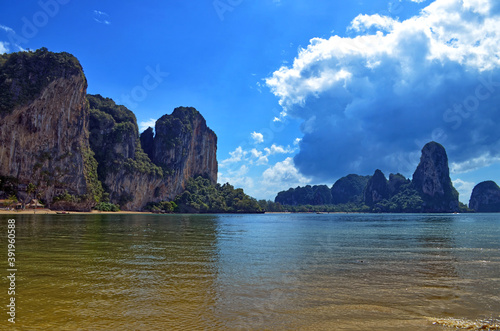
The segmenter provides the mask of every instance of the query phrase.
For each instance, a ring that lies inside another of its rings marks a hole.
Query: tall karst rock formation
[[[78,197],[82,208],[87,208],[100,194],[100,184],[95,173],[96,163],[92,156],[88,140],[88,110],[86,104],[86,94],[87,82],[77,59],[66,53],[55,54],[42,49],[32,53],[25,52],[0,55],[0,175],[7,181],[13,181],[17,185],[22,201],[37,196],[50,204],[54,197],[65,192]],[[30,183],[37,188],[33,191],[27,188]]]
[[[178,107],[171,115],[164,115],[156,124],[156,137],[150,128],[139,137],[137,122],[133,113],[123,106],[116,105],[113,100],[97,95],[86,95],[87,84],[81,65],[75,57],[66,53],[53,53],[43,49],[34,52],[23,52],[0,55],[0,187],[6,183],[16,188],[19,197],[26,199],[37,195],[49,206],[88,210],[94,204],[107,196],[111,202],[120,204],[124,210],[139,210],[148,203],[172,199],[183,191],[190,177],[205,176],[215,184],[217,179],[217,162],[216,158],[217,138],[214,132],[208,128],[202,115],[193,108]],[[35,186],[36,192],[28,188]],[[145,152],[140,143],[145,144]]]
[[[213,131],[207,127],[206,121],[203,117],[195,108],[189,107],[180,107],[175,109],[171,115],[164,115],[156,122],[155,129],[156,134],[153,141],[153,148],[146,147],[149,151],[151,148],[153,152],[152,158],[153,162],[163,168],[169,175],[168,187],[175,192],[180,193],[184,188],[185,184],[189,178],[200,175],[206,177],[214,184],[217,182],[217,177],[218,167],[216,157],[217,137]]]
[[[364,200],[365,204],[369,206],[373,206],[374,204],[383,200],[389,198],[390,192],[387,180],[385,176],[381,170],[377,169],[374,174],[367,183],[366,187],[364,191]]]
[[[454,188],[450,178],[447,154],[443,146],[435,142],[429,142],[423,147],[420,162],[416,170],[413,175],[412,185],[420,194],[424,202],[423,210],[426,212],[455,212],[459,210],[458,192]]]
[[[500,189],[498,185],[493,181],[485,181],[476,185],[473,190],[470,199],[469,204],[469,208],[470,208],[477,212],[500,212]]]
[[[217,137],[213,131],[207,127],[205,119],[195,108],[177,107],[171,115],[165,115],[156,122],[156,136],[150,127],[139,136],[135,115],[124,106],[116,105],[113,100],[97,95],[89,95],[90,115],[90,142],[98,164],[99,179],[103,184],[104,190],[110,194],[110,199],[124,208],[132,210],[141,209],[146,203],[173,199],[177,195],[183,192],[188,180],[197,176],[204,176],[216,184],[218,167],[216,156]]]

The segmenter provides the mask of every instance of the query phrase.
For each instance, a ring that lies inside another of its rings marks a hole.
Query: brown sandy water
[[[16,320],[15,329],[24,330],[354,330],[450,330],[457,326],[479,329],[487,323],[493,330],[500,314],[500,215],[328,215],[273,214],[265,215],[16,215]],[[1,257],[6,262],[7,215],[0,215]],[[0,283],[2,308],[9,302],[6,266]],[[0,327],[11,327],[4,307]]]

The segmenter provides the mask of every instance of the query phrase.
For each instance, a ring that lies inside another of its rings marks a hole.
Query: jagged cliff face
[[[370,206],[378,202],[388,198],[390,194],[390,192],[387,180],[385,176],[381,171],[377,169],[374,174],[368,182],[364,192],[364,203]]]
[[[106,178],[105,185],[110,194],[110,201],[119,205],[122,210],[140,210],[149,202],[157,202],[165,200],[171,200],[167,197],[169,192],[168,188],[165,184],[165,180],[160,176],[137,171],[131,172],[125,168],[121,168],[116,171],[110,172]]]
[[[145,131],[141,133],[140,138],[140,142],[143,149],[150,159],[153,159],[154,155],[154,134],[153,129],[150,127],[145,130]]]
[[[500,189],[498,185],[493,181],[486,181],[480,183],[474,187],[471,196],[469,203],[469,207],[477,212],[500,212]]]
[[[155,199],[154,193],[158,191],[157,187],[162,186],[163,178],[161,170],[152,163],[142,150],[139,141],[138,130],[135,115],[125,107],[117,105],[113,100],[97,95],[88,95],[90,114],[89,126],[90,134],[90,145],[95,154],[98,164],[97,173],[112,203],[119,204],[123,210],[139,210],[146,204]],[[156,199],[161,195],[157,194]]]
[[[170,191],[170,198],[184,191],[188,179],[197,176],[203,176],[207,178],[214,184],[216,184],[218,167],[216,156],[217,144],[217,137],[214,132],[207,127],[205,120],[195,108],[180,107],[175,109],[171,115],[165,115],[156,122],[155,129],[156,134],[154,138],[153,149],[153,162],[159,166],[162,167],[167,178],[167,185]],[[149,151],[151,146],[145,146]]]
[[[430,142],[423,147],[420,162],[416,170],[413,175],[412,185],[421,195],[425,203],[424,209],[428,212],[453,212],[458,211],[458,193],[453,186],[449,174],[448,160],[446,152],[443,146],[435,142]]]
[[[136,118],[132,112],[124,107],[116,105],[111,99],[104,98],[99,95],[89,95],[90,113],[90,142],[98,164],[99,179],[103,184],[105,191],[109,193],[111,202],[118,204],[125,210],[139,210],[149,202],[157,202],[172,199],[183,192],[189,179],[198,176],[206,176],[215,185],[217,177],[217,164],[216,155],[217,137],[207,126],[205,120],[198,111],[193,108],[178,107],[171,115],[165,115],[156,122],[156,137],[150,127],[138,137]]]
[[[87,83],[79,65],[68,65],[67,69],[62,70],[53,63],[56,69],[44,76],[38,73],[30,74],[31,67],[36,66],[36,62],[51,63],[52,59],[46,60],[46,56],[56,56],[51,53],[37,51],[37,55],[21,56],[12,53],[16,67],[21,71],[27,71],[22,75],[18,73],[18,77],[13,77],[3,72],[1,84],[3,88],[9,88],[11,96],[17,95],[21,101],[12,103],[0,113],[0,175],[17,178],[19,182],[18,190],[21,199],[25,200],[37,195],[50,205],[54,197],[67,192],[75,196],[87,196],[79,201],[78,209],[89,209],[95,196],[100,194],[100,187],[95,174],[95,161],[89,148],[87,127],[88,111],[86,104],[86,93]],[[36,191],[28,194],[28,187],[30,183],[36,186]],[[52,80],[49,82],[40,82],[48,77]],[[31,91],[31,95],[25,91]]]
[[[162,134],[152,137],[152,129],[145,133],[143,140],[147,153],[142,150],[135,115],[123,106],[116,105],[113,100],[96,95],[86,95],[87,83],[80,64],[72,55],[65,53],[53,53],[41,49],[35,52],[23,52],[0,55],[0,175],[2,179],[2,187],[10,187],[23,201],[37,196],[49,207],[88,210],[103,197],[103,188],[112,203],[116,203],[126,210],[141,210],[147,203],[171,199],[183,192],[189,178],[201,175],[207,177],[214,185],[217,179],[216,136],[207,126],[203,117],[193,108],[177,108],[172,115],[165,115],[157,125],[157,130]]]

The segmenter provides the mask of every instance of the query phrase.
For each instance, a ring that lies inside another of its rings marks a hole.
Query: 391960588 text
[[[8,219],[8,225],[7,236],[8,248],[7,252],[8,260],[7,259],[8,266],[7,270],[8,274],[7,279],[9,280],[8,285],[8,289],[9,301],[7,305],[8,322],[15,323],[16,313],[16,273],[17,272],[16,265],[16,252],[15,248],[16,242],[16,224],[14,219]]]

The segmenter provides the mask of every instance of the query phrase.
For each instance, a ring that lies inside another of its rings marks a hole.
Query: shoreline
[[[58,210],[58,211],[47,209],[38,209],[35,211],[32,209],[26,209],[24,210],[0,210],[0,215],[28,215],[32,214],[49,215],[90,215],[99,214],[122,215],[142,214],[161,215],[165,215],[165,214],[149,212],[147,211],[119,211],[115,212],[109,211],[103,211],[93,210],[89,212],[75,211],[68,211]],[[228,213],[231,214],[270,214],[268,215],[277,214],[379,214],[379,213],[359,212],[290,212],[285,211],[281,212],[275,212],[253,213]],[[220,214],[222,213],[196,213],[196,215],[201,215]],[[171,215],[181,215],[184,213],[165,213]],[[439,214],[448,215],[452,215],[456,213],[437,213]],[[382,214],[407,214],[405,213],[381,213]],[[58,214],[62,212],[65,214]]]
[[[0,215],[26,215],[30,214],[53,215],[60,215],[57,213],[64,212],[65,214],[76,215],[80,215],[103,214],[154,214],[150,212],[130,211],[120,211],[116,212],[106,211],[101,211],[93,210],[89,212],[69,211],[58,211],[47,209],[39,209],[35,210],[31,209],[27,210],[23,210],[15,211],[11,210],[0,210]]]

